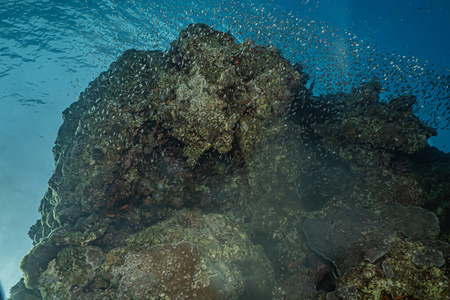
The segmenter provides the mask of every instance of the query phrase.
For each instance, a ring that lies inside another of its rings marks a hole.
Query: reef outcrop
[[[403,95],[387,104],[379,101],[381,86],[377,78],[347,93],[315,97],[306,87],[309,78],[298,64],[289,63],[275,48],[256,45],[249,39],[239,44],[230,34],[217,31],[204,24],[192,24],[183,30],[167,52],[130,50],[123,53],[106,72],[101,73],[63,114],[64,122],[60,129],[53,149],[55,169],[39,208],[42,217],[28,231],[34,246],[21,262],[23,278],[11,291],[12,299],[323,299],[344,299],[342,295],[386,295],[392,298],[409,291],[419,296],[444,294],[449,291],[448,238],[450,209],[443,200],[449,197],[450,158],[428,146],[427,139],[436,133],[412,113],[415,97]],[[352,224],[355,242],[361,241],[367,229],[383,228],[392,240],[386,245],[380,235],[362,251],[350,261],[323,250],[322,239],[335,238],[329,231],[342,229],[341,224]],[[412,224],[417,215],[426,216],[415,223],[416,228],[435,229],[435,234],[423,234],[412,242],[406,238],[416,235],[398,224]],[[363,258],[375,248],[391,246],[368,262]],[[413,286],[412,275],[428,277],[423,284]],[[396,215],[385,208],[394,205],[404,215]],[[365,212],[366,219],[342,211]],[[439,284],[432,294],[421,290]],[[324,226],[312,228],[314,221]],[[368,281],[372,289],[363,288]],[[397,220],[386,225],[391,218]]]

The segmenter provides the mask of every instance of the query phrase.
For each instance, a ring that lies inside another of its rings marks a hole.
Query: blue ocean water
[[[27,0],[3,0],[0,9],[0,225],[0,279],[6,291],[22,276],[18,268],[20,260],[32,246],[27,234],[28,229],[39,217],[37,207],[45,191],[54,166],[51,149],[61,122],[61,113],[98,74],[103,71],[126,49],[167,49],[183,27],[193,22],[203,22],[219,30],[229,31],[241,41],[249,37],[259,43],[279,48],[286,58],[302,64],[311,76],[310,84],[314,83],[314,93],[318,95],[348,90],[353,86],[377,76],[383,81],[382,102],[405,92],[416,94],[420,100],[414,111],[420,118],[438,130],[438,137],[430,139],[430,144],[447,152],[450,145],[450,41],[449,22],[450,4],[447,0],[433,1],[359,1],[355,0],[239,1],[183,1],[103,0],[97,1]]]

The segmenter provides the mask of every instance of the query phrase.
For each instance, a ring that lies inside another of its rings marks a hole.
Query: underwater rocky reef
[[[168,52],[128,50],[92,82],[73,104],[63,112],[63,121],[53,149],[55,169],[39,208],[42,217],[28,231],[34,246],[20,264],[24,278],[11,289],[11,299],[383,299],[448,299],[450,295],[450,204],[450,156],[426,144],[436,131],[422,122],[411,111],[417,99],[412,95],[401,95],[388,103],[380,102],[381,83],[377,78],[353,88],[351,92],[317,97],[306,87],[309,77],[298,64],[290,64],[275,48],[256,45],[249,39],[239,44],[229,33],[216,31],[204,24],[193,24],[182,30]]]

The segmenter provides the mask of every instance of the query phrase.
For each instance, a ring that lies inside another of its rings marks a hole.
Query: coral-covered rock
[[[172,43],[168,55],[180,70],[175,82],[171,73],[161,77],[157,88],[161,90],[160,101],[155,102],[155,107],[164,127],[171,130],[173,136],[182,141],[185,146],[184,151],[191,164],[195,164],[204,151],[212,148],[222,154],[228,153],[236,146],[243,152],[244,156],[249,156],[261,141],[261,135],[269,120],[275,116],[283,116],[287,114],[290,103],[306,77],[293,68],[287,60],[281,58],[279,52],[255,45],[250,39],[237,45],[231,35],[215,31],[205,25],[191,25],[180,33],[180,38]]]
[[[52,243],[46,242],[41,242],[33,247],[27,255],[23,258],[21,262],[20,267],[23,273],[23,277],[25,286],[29,289],[35,288],[38,284],[38,278],[41,272],[46,269],[48,264],[57,254],[57,249]]]
[[[62,299],[68,299],[76,295],[77,299],[115,299],[119,298],[130,299],[236,299],[245,292],[261,296],[257,299],[263,299],[270,295],[274,281],[272,269],[260,246],[255,246],[235,223],[229,221],[225,216],[215,214],[203,215],[199,212],[183,211],[174,217],[146,229],[127,238],[120,246],[107,252],[97,247],[67,247],[60,251],[57,258],[51,261],[39,280],[41,294],[44,298],[52,296]]]
[[[420,243],[403,241],[397,237],[393,237],[389,242],[392,246],[390,252],[386,256],[374,263],[366,262],[361,263],[358,267],[349,271],[337,280],[338,287],[350,285],[356,287],[358,299],[380,299],[384,296],[394,299],[402,296],[409,295],[415,299],[445,299],[450,287],[450,280],[448,271],[439,268],[435,266],[417,266],[414,262],[414,250],[421,247]]]
[[[99,268],[105,259],[105,255],[101,249],[97,247],[87,246],[89,247],[69,247],[63,248],[55,259],[50,262],[47,268],[40,277],[39,282],[41,295],[44,299],[49,298],[69,299],[71,298],[88,299],[88,296],[81,297],[83,288],[91,286],[98,289],[107,287],[108,283],[101,278],[98,273]],[[96,297],[107,294],[102,291]]]
[[[324,104],[326,111],[334,112],[323,123],[314,125],[315,132],[327,140],[327,145],[334,148],[344,145],[353,145],[348,148],[367,146],[378,149],[383,149],[391,151],[400,151],[411,154],[416,152],[426,147],[428,138],[437,134],[434,129],[424,124],[412,113],[412,107],[415,102],[415,96],[403,96],[394,99],[388,104],[379,101],[379,94],[381,90],[381,82],[376,78],[371,81],[362,85],[358,88],[353,88],[351,93],[347,95],[336,95],[332,102],[333,95],[327,96],[317,101]]]
[[[51,230],[67,224],[71,226],[92,214],[102,217],[116,215],[125,204],[151,206],[155,204],[180,208],[184,206],[208,203],[210,196],[207,187],[190,170],[205,151],[227,154],[233,152],[237,158],[250,156],[264,137],[264,130],[273,118],[284,118],[296,92],[305,84],[305,76],[296,69],[276,51],[254,44],[250,40],[238,45],[229,34],[215,31],[204,24],[190,25],[180,33],[180,38],[173,43],[170,51],[164,55],[161,51],[127,51],[91,84],[63,114],[64,122],[59,131],[54,150],[56,166],[55,171],[49,182],[49,188],[39,208],[43,218],[31,229],[30,234],[37,243],[47,237]],[[164,209],[157,215],[164,215]]]
[[[255,45],[250,39],[238,45],[230,34],[216,31],[203,24],[189,25],[173,43],[169,52],[128,50],[111,65],[109,70],[100,74],[68,109],[63,112],[64,122],[59,131],[53,150],[56,166],[47,191],[39,207],[42,217],[30,230],[29,234],[36,246],[21,262],[27,288],[40,288],[43,295],[67,295],[67,287],[71,285],[76,293],[84,293],[78,287],[98,286],[100,295],[107,296],[104,280],[99,278],[86,259],[86,247],[100,247],[107,258],[123,245],[123,241],[134,232],[142,230],[166,219],[177,209],[188,207],[206,207],[212,204],[220,208],[226,191],[232,198],[238,187],[229,184],[225,178],[232,180],[243,175],[245,165],[262,142],[267,138],[266,130],[270,127],[281,132],[284,128],[280,123],[288,113],[290,105],[299,90],[304,90],[307,77],[298,65],[294,67],[274,49]],[[237,295],[247,289],[259,294],[253,279],[242,281],[243,277],[256,278],[250,270],[259,267],[252,262],[236,281],[236,290],[224,288],[225,293]],[[43,244],[53,248],[52,255],[43,259],[36,254]],[[124,247],[129,256],[144,255],[143,251]],[[192,255],[206,254],[194,243]],[[164,246],[175,254],[179,249],[175,244]],[[117,274],[131,271],[131,266],[121,266]],[[162,258],[156,247],[147,250]],[[61,278],[61,285],[55,285],[57,278]],[[271,274],[270,267],[264,273]],[[91,277],[81,278],[84,273]],[[105,275],[113,281],[114,276]]]
[[[449,158],[422,160],[423,155],[437,156],[426,145],[426,139],[435,133],[412,113],[414,96],[400,96],[388,104],[379,102],[380,82],[374,80],[352,89],[351,93],[315,97],[304,87],[308,78],[299,65],[287,62],[274,47],[257,46],[249,39],[239,44],[230,34],[217,31],[203,24],[189,25],[172,44],[169,52],[127,50],[105,72],[101,73],[63,114],[64,122],[59,131],[53,151],[56,166],[38,210],[42,217],[29,230],[34,246],[21,263],[24,277],[12,291],[13,298],[114,299],[324,299],[326,292],[334,290],[332,264],[313,254],[307,243],[318,253],[329,259],[343,272],[362,266],[364,258],[374,265],[392,253],[384,239],[399,234],[416,239],[431,238],[430,230],[439,231],[435,216],[423,209],[407,207],[413,204],[435,209],[443,225],[449,212],[447,207]],[[446,270],[445,259],[450,251],[446,243],[428,239],[409,248],[410,264],[403,267]],[[361,284],[341,281],[332,297],[348,297],[361,291]],[[378,267],[388,278],[397,278],[398,268],[387,260]],[[395,209],[382,208],[389,204],[396,204]],[[333,216],[346,207],[351,210]],[[320,220],[315,218],[325,215],[330,217]]]

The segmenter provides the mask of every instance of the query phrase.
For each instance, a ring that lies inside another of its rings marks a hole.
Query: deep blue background
[[[286,10],[297,11],[301,16],[328,23],[333,27],[341,29],[347,29],[360,38],[365,39],[370,38],[382,48],[386,48],[387,51],[395,51],[400,54],[418,57],[441,67],[450,68],[450,1],[446,0],[425,1],[421,0],[383,0],[371,1],[349,0],[331,0],[327,1],[307,0],[290,1],[280,0],[275,2]]]

